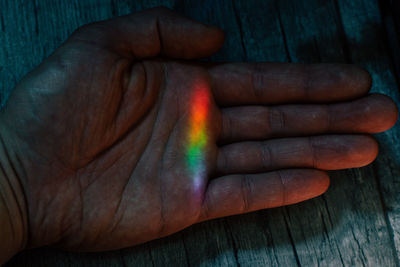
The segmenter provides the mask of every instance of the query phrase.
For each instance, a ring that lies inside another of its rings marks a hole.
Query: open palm
[[[329,178],[323,170],[331,170],[364,166],[374,160],[377,154],[377,145],[374,139],[364,134],[383,131],[391,127],[397,119],[397,110],[390,98],[380,95],[366,95],[370,86],[369,74],[353,66],[339,65],[305,65],[268,63],[204,64],[182,61],[211,55],[222,45],[223,34],[219,29],[206,26],[179,16],[166,9],[152,9],[132,15],[85,26],[74,33],[70,39],[16,87],[1,114],[1,134],[11,152],[19,179],[25,192],[30,246],[55,245],[71,249],[88,250],[116,249],[144,242],[173,233],[199,221],[294,203],[320,195],[328,188]]]

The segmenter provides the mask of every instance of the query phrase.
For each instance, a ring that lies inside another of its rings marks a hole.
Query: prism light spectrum
[[[189,125],[186,150],[186,161],[188,169],[195,182],[196,185],[200,185],[203,176],[206,175],[206,156],[205,150],[208,139],[207,128],[207,121],[209,112],[210,100],[209,92],[206,86],[202,86],[200,85],[195,88],[190,101]]]

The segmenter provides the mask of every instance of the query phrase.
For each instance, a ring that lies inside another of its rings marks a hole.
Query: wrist
[[[17,253],[25,248],[27,243],[28,224],[27,221],[27,207],[23,187],[21,183],[19,172],[22,170],[16,155],[12,150],[12,142],[0,125],[0,208],[0,264],[4,263]]]

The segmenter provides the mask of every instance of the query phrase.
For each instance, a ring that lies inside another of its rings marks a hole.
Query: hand
[[[158,8],[82,27],[77,31],[57,50],[15,88],[1,114],[1,136],[10,155],[14,155],[12,164],[23,189],[27,207],[29,246],[56,245],[67,249],[96,251],[122,248],[171,234],[200,221],[295,203],[320,195],[328,188],[329,178],[324,171],[365,166],[375,159],[378,149],[376,141],[365,133],[384,132],[397,121],[397,109],[389,98],[381,95],[367,95],[371,82],[369,74],[355,66],[326,64],[314,65],[263,63],[245,63],[210,65],[172,59],[191,59],[209,56],[219,49],[224,39],[221,30],[183,18],[166,9]]]

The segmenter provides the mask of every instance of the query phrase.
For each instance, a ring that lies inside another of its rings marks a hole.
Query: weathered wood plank
[[[350,54],[352,61],[361,64],[370,71],[374,80],[372,91],[386,94],[392,97],[399,105],[400,101],[398,87],[394,76],[392,67],[388,53],[387,47],[383,41],[383,30],[381,16],[377,11],[379,7],[377,2],[364,0],[350,1],[338,0],[340,10],[342,15],[344,30],[348,39],[348,43]],[[400,126],[398,122],[393,129],[384,133],[376,135],[381,144],[380,156],[373,166],[376,173],[381,190],[381,196],[383,200],[387,223],[389,227],[389,235],[392,236],[397,256],[397,265],[399,265],[400,247],[400,141]],[[351,25],[346,21],[352,21]]]
[[[222,220],[216,220],[192,226],[183,232],[184,240],[188,261],[188,266],[238,266],[234,249],[232,245],[232,241],[225,228],[224,221]]]
[[[394,73],[397,79],[397,84],[399,84],[400,78],[400,1],[380,0],[380,8],[382,16],[382,21],[385,28],[386,34],[387,45],[390,49],[389,50],[391,62],[394,67]]]
[[[319,203],[318,207],[326,210],[321,213],[321,221],[328,229],[325,233],[327,238],[321,237],[314,240],[309,238],[302,244],[296,246],[300,258],[304,255],[310,258],[311,249],[316,251],[315,258],[303,259],[306,266],[310,259],[317,263],[315,259],[324,259],[323,264],[341,265],[338,259],[345,265],[394,266],[393,253],[391,246],[391,238],[382,208],[379,187],[375,180],[373,167],[369,167],[332,174],[333,182],[331,188],[322,198],[326,204]],[[292,8],[287,8],[288,12],[281,15],[284,28],[288,28],[286,36],[288,43],[288,50],[293,61],[306,62],[345,62],[352,59],[349,63],[362,64],[370,57],[370,53],[363,53],[357,60],[353,59],[353,49],[359,49],[359,45],[365,45],[364,40],[350,44],[342,42],[352,37],[350,34],[361,34],[363,29],[354,27],[356,16],[350,16],[344,21],[336,8],[334,1],[307,1],[307,6],[300,2],[286,1],[280,1],[281,6],[293,4]],[[289,206],[290,216],[297,214],[298,221],[302,226],[299,233],[294,232],[294,240],[303,240],[302,235],[308,236],[316,229],[315,221],[310,222],[304,221],[305,214],[294,208]],[[359,16],[365,16],[365,10],[359,10],[363,4],[359,3],[340,11],[348,12],[353,11],[359,12]],[[342,24],[349,28],[349,32],[341,29]],[[324,244],[316,249],[315,244]],[[376,41],[377,37],[369,41]],[[319,254],[326,249],[326,253]],[[330,242],[327,247],[325,242]],[[295,14],[289,11],[295,10]],[[334,259],[335,264],[330,259]]]

